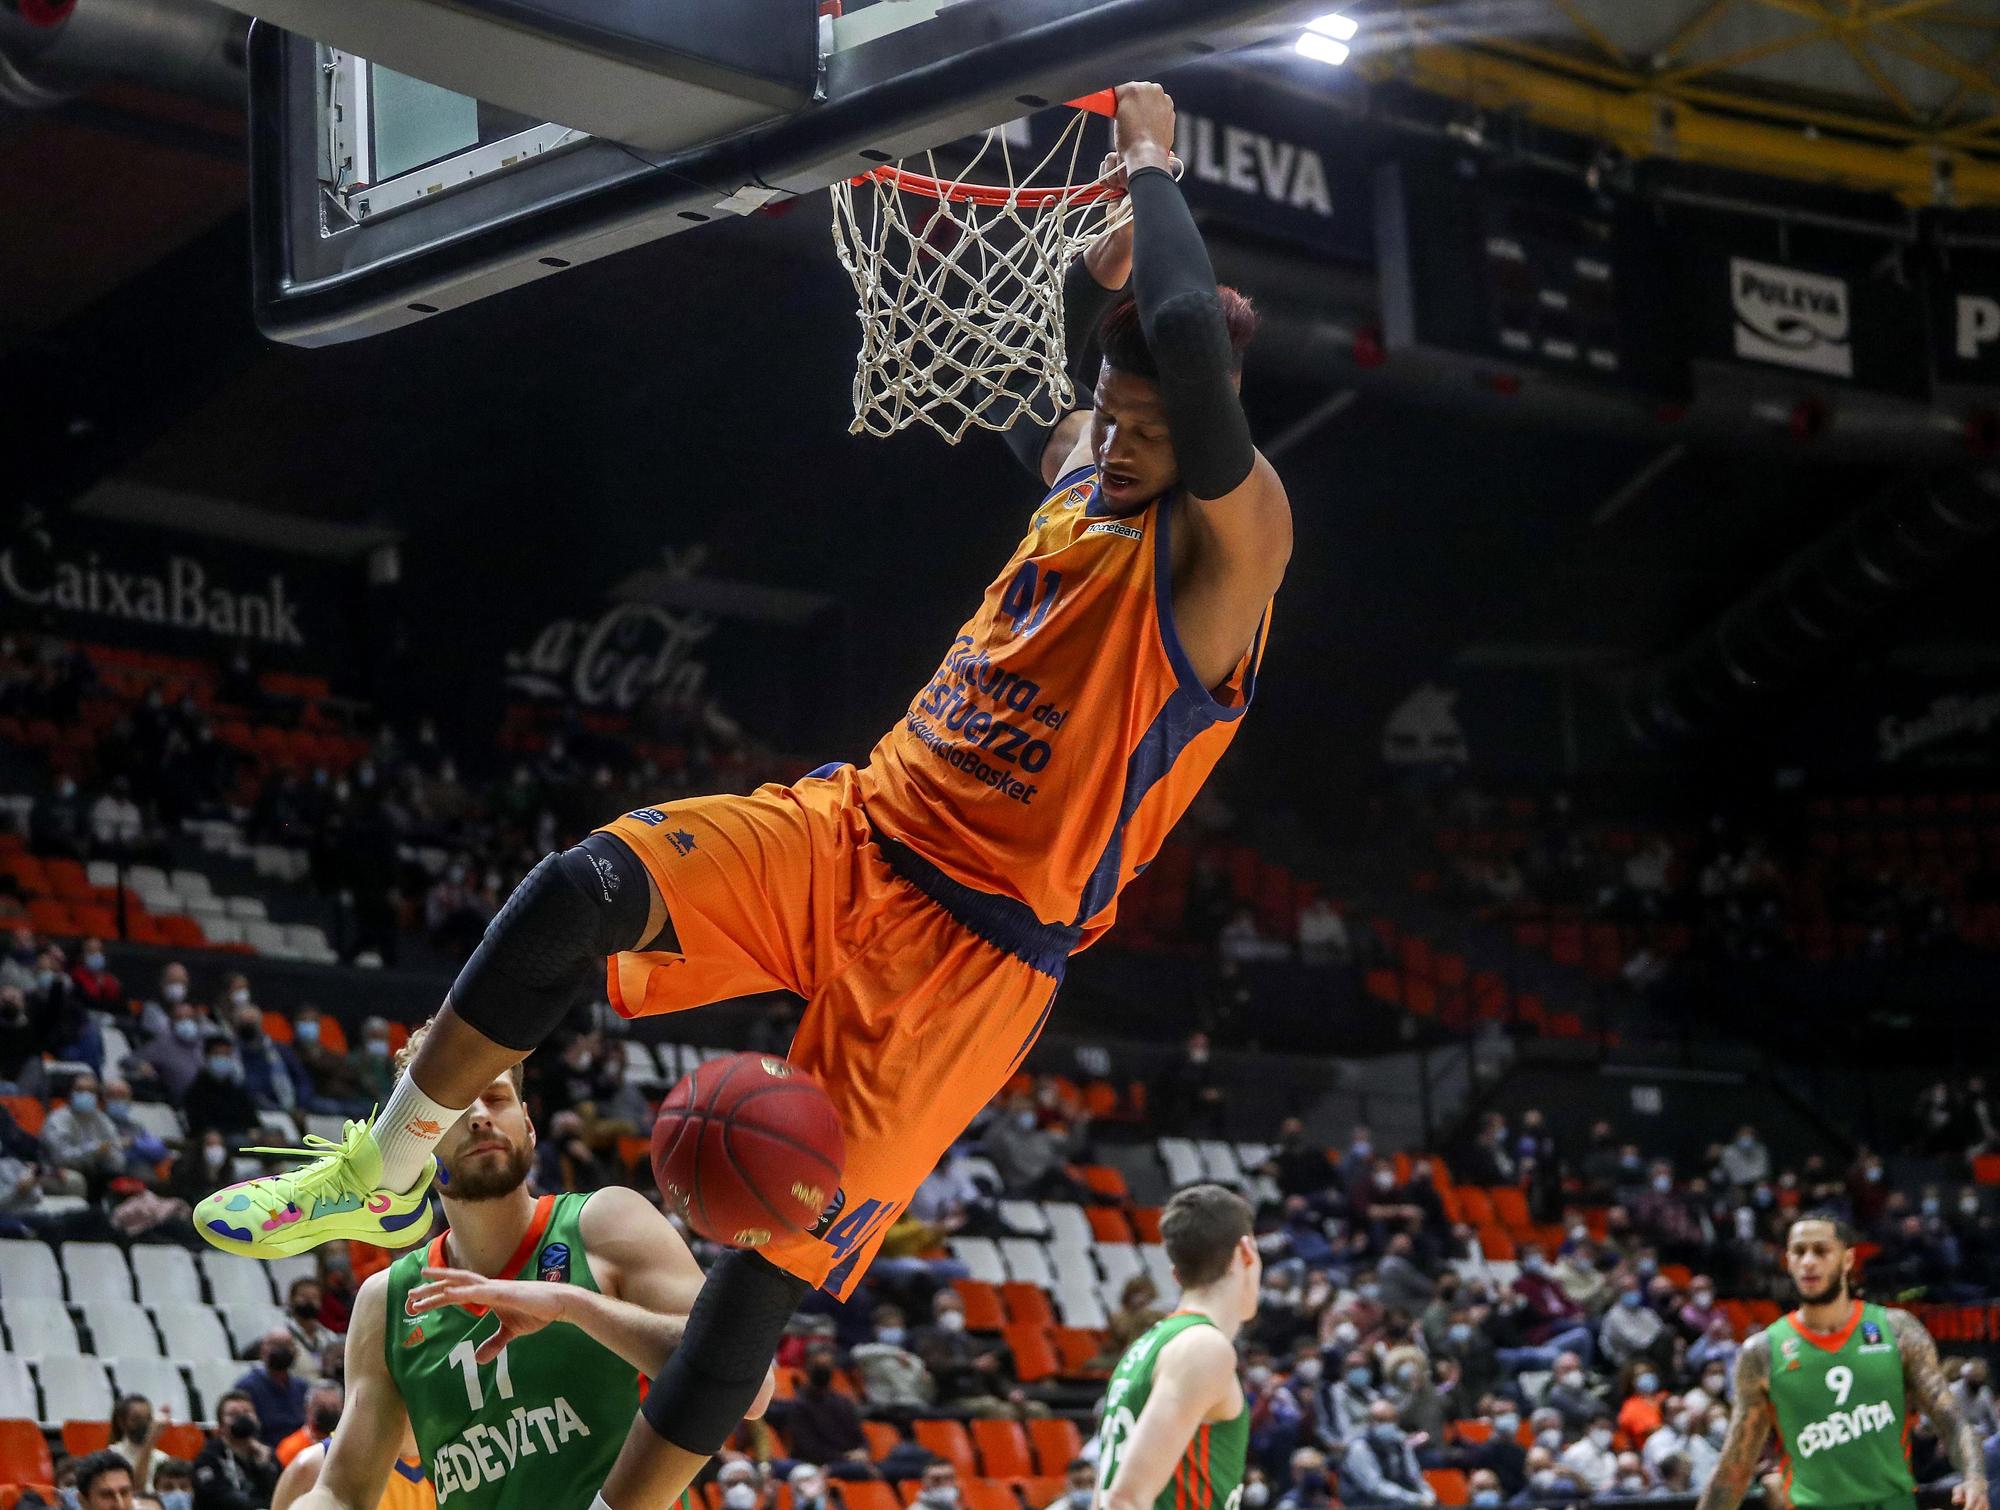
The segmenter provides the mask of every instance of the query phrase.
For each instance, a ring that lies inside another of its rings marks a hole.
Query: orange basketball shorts
[[[841,765],[787,787],[768,785],[747,796],[702,797],[639,810],[604,826],[638,853],[663,895],[681,953],[621,953],[608,964],[610,1001],[627,1018],[671,1013],[730,998],[785,989],[807,1003],[788,1057],[823,1086],[840,1116],[847,1149],[841,1201],[813,1233],[776,1239],[763,1251],[775,1264],[846,1299],[915,1190],[973,1118],[1017,1070],[1046,1020],[1075,931],[1041,925],[1020,903],[963,888],[893,840],[871,833],[853,768]]]

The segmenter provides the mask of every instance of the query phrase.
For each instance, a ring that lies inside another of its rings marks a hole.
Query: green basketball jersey
[[[1831,1338],[1801,1331],[1790,1314],[1766,1328],[1771,1351],[1769,1390],[1785,1458],[1786,1485],[1793,1504],[1800,1507],[1913,1504],[1914,1484],[1907,1457],[1904,1376],[1895,1332],[1883,1306],[1862,1303],[1846,1331]]]
[[[1237,1510],[1244,1475],[1249,1429],[1247,1401],[1244,1409],[1227,1421],[1200,1424],[1155,1503],[1155,1510]],[[1147,1331],[1123,1354],[1109,1381],[1098,1438],[1098,1474],[1100,1489],[1112,1486],[1131,1434],[1151,1392],[1158,1353],[1165,1344],[1193,1326],[1214,1325],[1207,1317],[1191,1312],[1175,1312]]]
[[[573,1325],[558,1323],[513,1341],[493,1363],[477,1364],[472,1355],[500,1325],[491,1314],[452,1306],[412,1316],[406,1302],[427,1264],[442,1263],[442,1237],[397,1258],[389,1270],[385,1348],[389,1372],[405,1404],[422,1459],[429,1471],[440,1510],[586,1510],[611,1470],[639,1408],[641,1382],[635,1367]],[[502,1278],[572,1284],[597,1290],[579,1230],[586,1192],[541,1197],[533,1222]]]

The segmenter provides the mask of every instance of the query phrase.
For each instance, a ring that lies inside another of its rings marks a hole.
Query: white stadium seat
[[[1049,1255],[1058,1287],[1066,1286],[1094,1290],[1099,1279],[1096,1265],[1089,1249],[1075,1249],[1059,1245],[1050,1247]]]
[[[188,1422],[194,1414],[188,1388],[178,1364],[168,1359],[153,1357],[115,1357],[107,1361],[119,1393],[145,1395],[163,1415],[169,1411],[176,1422]]]
[[[108,1420],[113,1400],[111,1388],[100,1359],[88,1356],[48,1355],[37,1361],[36,1369],[42,1392],[43,1424],[53,1425],[68,1420]]]
[[[78,1309],[93,1341],[92,1351],[102,1357],[119,1356],[132,1357],[159,1356],[162,1350],[150,1317],[143,1307],[133,1301],[97,1301],[82,1303]]]
[[[24,1419],[38,1421],[42,1419],[35,1383],[25,1358],[11,1353],[0,1354],[0,1419]]]
[[[1126,1282],[1144,1270],[1135,1245],[1127,1243],[1100,1243],[1094,1252],[1104,1281],[1099,1294],[1106,1296],[1108,1304],[1116,1304],[1115,1299]]]
[[[156,1243],[134,1244],[130,1253],[140,1301],[148,1305],[159,1307],[200,1304],[202,1297],[200,1279],[191,1252],[178,1246]]]
[[[999,1247],[1009,1279],[1048,1288],[1055,1282],[1046,1250],[1040,1242],[1026,1238],[1009,1238],[1000,1240]]]
[[[78,1241],[63,1244],[60,1259],[71,1301],[77,1303],[108,1301],[131,1302],[134,1298],[130,1268],[122,1251],[111,1243]]]
[[[114,862],[106,860],[92,860],[86,864],[86,880],[93,887],[112,887],[118,884],[117,866]]]
[[[164,870],[151,865],[133,865],[126,870],[124,883],[143,895],[150,893],[170,890],[170,884]]]
[[[224,919],[227,915],[227,904],[225,899],[212,895],[184,896],[181,900],[186,914],[203,922],[205,932],[209,932],[210,919]],[[214,934],[208,933],[212,940]]]
[[[989,1284],[1005,1283],[1007,1277],[998,1248],[991,1239],[972,1237],[948,1239],[948,1246],[952,1255],[965,1265],[971,1278]]]
[[[1059,1251],[1066,1250],[1088,1253],[1094,1244],[1094,1237],[1087,1218],[1082,1207],[1068,1203],[1048,1203],[1043,1208],[1049,1230],[1051,1247]]]
[[[1005,1188],[996,1167],[988,1158],[981,1155],[968,1155],[963,1158],[962,1163],[966,1173],[979,1183],[993,1196],[999,1196]]]
[[[175,869],[170,873],[169,880],[172,887],[184,900],[196,897],[206,897],[212,895],[213,889],[210,880],[204,873],[188,869]]]
[[[244,920],[243,942],[259,952],[277,958],[289,957],[292,951],[282,926],[264,920]]]
[[[1241,1184],[1244,1177],[1232,1145],[1223,1140],[1200,1140],[1197,1149],[1207,1179],[1232,1186]]]
[[[270,1284],[268,1266],[258,1260],[205,1248],[199,1258],[199,1264],[208,1283],[211,1296],[217,1305],[272,1304],[275,1298]]]
[[[260,1109],[257,1113],[260,1127],[274,1136],[275,1140],[287,1146],[296,1146],[299,1140],[299,1130],[291,1115],[281,1109]],[[262,1141],[271,1142],[270,1138]]]
[[[192,1360],[187,1365],[198,1399],[189,1419],[205,1425],[214,1423],[216,1404],[221,1395],[232,1389],[248,1370],[247,1363],[231,1360]]]
[[[308,1113],[305,1118],[306,1131],[335,1142],[341,1141],[343,1135],[345,1118],[334,1114]]]
[[[627,1039],[622,1042],[625,1076],[636,1083],[657,1083],[661,1078],[659,1066],[649,1045],[638,1040]]]
[[[261,1338],[270,1331],[285,1327],[287,1323],[284,1311],[274,1303],[266,1301],[258,1303],[239,1303],[218,1305],[217,1310],[227,1330],[231,1344],[226,1354],[236,1358],[246,1358],[254,1352]],[[245,1263],[258,1261],[245,1259]]]
[[[62,1276],[53,1251],[47,1244],[33,1240],[0,1240],[0,1297],[11,1299],[36,1299],[53,1300],[59,1304],[63,1298]]]
[[[226,899],[227,915],[233,918],[246,921],[267,919],[268,915],[266,905],[260,898],[240,896],[231,896]]]
[[[9,1344],[8,1351],[22,1355],[73,1354],[82,1351],[69,1311],[59,1303],[30,1298],[0,1301],[0,1320],[4,1320]]]
[[[318,1279],[318,1265],[316,1257],[311,1254],[296,1254],[268,1261],[268,1266],[271,1271],[274,1289],[280,1302],[284,1302],[290,1285],[300,1278]]]
[[[211,945],[238,944],[243,942],[243,924],[237,920],[220,917],[203,917],[202,924],[204,934]]]
[[[1055,1292],[1055,1301],[1060,1321],[1064,1326],[1096,1330],[1107,1326],[1108,1320],[1104,1306],[1094,1287],[1090,1285],[1076,1286],[1063,1279]]]
[[[1043,1237],[1049,1233],[1048,1219],[1038,1203],[1022,1200],[1004,1200],[999,1203],[998,1210],[1000,1220],[1010,1229],[1026,1236]]]
[[[1140,1246],[1139,1253],[1144,1270],[1153,1280],[1161,1302],[1169,1304],[1177,1298],[1180,1289],[1163,1246],[1154,1244]]]
[[[235,1356],[231,1339],[214,1310],[199,1302],[153,1306],[153,1315],[164,1340],[167,1356],[179,1359],[225,1359]]]
[[[184,1126],[178,1109],[164,1103],[134,1101],[132,1105],[133,1122],[143,1131],[166,1142],[177,1143],[184,1138]]]
[[[1200,1157],[1192,1140],[1173,1137],[1163,1137],[1158,1140],[1158,1150],[1170,1187],[1177,1188],[1189,1184],[1202,1182],[1206,1178]]]
[[[94,1014],[100,1017],[99,1028],[103,1051],[103,1060],[107,1075],[119,1075],[126,1060],[133,1052],[132,1045],[122,1029],[110,1022],[102,1019],[102,1014]]]

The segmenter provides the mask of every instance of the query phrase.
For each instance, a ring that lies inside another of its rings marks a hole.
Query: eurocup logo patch
[[[666,821],[666,815],[660,810],[653,808],[643,808],[627,814],[630,818],[650,826],[657,826]]]
[[[537,1267],[541,1281],[555,1283],[567,1283],[569,1279],[571,1258],[569,1246],[560,1242],[544,1245],[537,1261]]]

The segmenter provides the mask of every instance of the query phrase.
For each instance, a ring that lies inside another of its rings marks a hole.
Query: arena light
[[[1350,50],[1345,43],[1315,31],[1310,30],[1301,34],[1294,47],[1300,55],[1330,66],[1339,66],[1347,60]]]
[[[1350,43],[1357,33],[1358,23],[1346,15],[1338,13],[1329,13],[1320,16],[1307,23],[1307,30],[1343,43]]]

